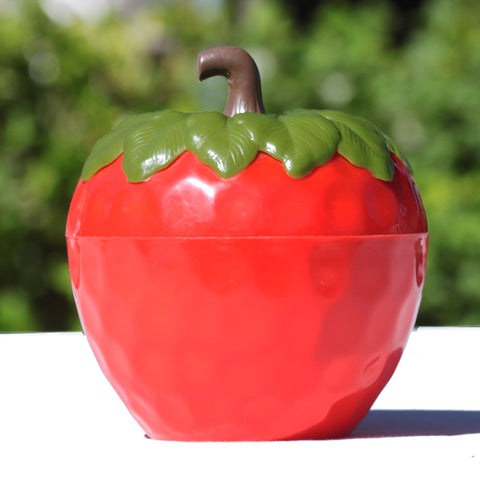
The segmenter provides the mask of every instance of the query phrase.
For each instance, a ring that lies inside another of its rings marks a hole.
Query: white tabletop
[[[152,479],[306,479],[367,478],[371,479],[428,478],[480,479],[480,328],[422,328],[413,332],[404,355],[396,372],[368,415],[349,439],[325,441],[206,443],[165,442],[146,439],[141,429],[132,418],[100,371],[84,336],[80,333],[36,334],[0,334],[0,479],[6,479]]]

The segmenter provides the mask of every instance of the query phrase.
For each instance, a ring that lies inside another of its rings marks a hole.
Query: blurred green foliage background
[[[341,109],[367,117],[395,139],[414,166],[417,182],[427,210],[430,232],[428,269],[423,301],[417,325],[480,324],[480,63],[480,3],[476,0],[425,0],[406,21],[392,2],[322,2],[302,23],[280,1],[204,1],[151,2],[133,11],[106,11],[85,21],[54,1],[0,1],[0,331],[39,331],[80,329],[70,289],[64,237],[64,227],[69,204],[84,161],[96,140],[129,114],[168,108],[189,111],[208,109],[223,111],[227,84],[218,77],[198,85],[195,78],[196,54],[202,49],[226,43],[247,49],[257,61],[262,77],[266,111],[279,112],[296,107]]]

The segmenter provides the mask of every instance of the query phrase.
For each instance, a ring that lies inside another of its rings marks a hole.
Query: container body
[[[86,236],[66,236],[74,297],[85,334],[104,373],[132,414],[150,438],[195,441],[226,441],[335,438],[348,435],[364,416],[393,373],[404,349],[417,315],[424,280],[427,249],[427,233],[359,236],[189,237],[114,238]]]

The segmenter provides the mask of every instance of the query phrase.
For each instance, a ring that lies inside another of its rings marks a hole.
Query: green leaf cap
[[[200,81],[215,75],[226,76],[229,87],[229,97],[223,114],[216,112],[184,113],[169,110],[139,115],[125,120],[115,130],[98,141],[87,160],[82,171],[82,180],[86,181],[98,171],[123,154],[123,169],[129,182],[142,182],[169,165],[183,153],[189,151],[197,156],[200,161],[209,166],[222,178],[230,178],[246,168],[253,162],[259,152],[264,152],[282,162],[287,173],[293,178],[301,178],[327,162],[338,152],[355,166],[366,168],[378,179],[389,181],[393,179],[394,167],[391,152],[408,164],[392,141],[371,123],[361,118],[344,113],[327,110],[293,110],[281,115],[266,115],[263,105],[258,70],[252,58],[244,51],[235,47],[218,47],[200,52],[196,70]]]
[[[389,181],[393,178],[394,167],[390,152],[408,164],[394,143],[374,125],[364,119],[341,112],[325,110],[293,110],[279,116],[246,112],[230,117],[217,112],[184,113],[169,110],[135,116],[124,121],[113,131],[98,141],[87,160],[82,171],[82,180],[86,181],[102,168],[111,163],[123,153],[123,169],[129,182],[142,182],[169,165],[185,151],[193,152],[200,161],[209,166],[222,178],[229,178],[244,170],[255,158],[259,152],[264,152],[282,162],[287,173],[294,178],[300,178],[309,174],[317,167],[325,164],[337,152],[356,166],[366,168],[378,179]]]

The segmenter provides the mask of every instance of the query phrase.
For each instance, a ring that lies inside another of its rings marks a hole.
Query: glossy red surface
[[[267,440],[287,438],[321,438],[347,435],[362,418],[390,377],[403,350],[417,313],[425,269],[426,235],[415,235],[344,238],[324,237],[226,239],[111,239],[77,238],[68,240],[74,290],[83,327],[102,369],[129,409],[150,437],[158,439],[193,440]]]
[[[117,161],[77,187],[67,221],[67,242],[73,290],[83,328],[104,373],[146,433],[154,439],[193,440],[263,440],[345,437],[360,421],[391,376],[402,353],[417,314],[425,273],[427,239],[425,215],[414,183],[399,162],[393,183],[377,181],[365,170],[354,167],[339,156],[304,179],[290,179],[277,161],[263,155],[245,171],[229,180],[222,180],[188,153],[143,184],[128,184]]]
[[[67,235],[84,236],[169,236],[336,235],[358,235],[427,232],[424,210],[415,184],[402,163],[395,159],[395,174],[392,182],[384,182],[373,177],[368,170],[356,167],[339,155],[305,178],[295,179],[288,176],[280,162],[263,153],[249,167],[232,178],[225,180],[218,177],[211,168],[199,162],[191,153],[187,152],[166,169],[157,173],[145,183],[128,183],[121,167],[121,158],[103,169],[87,182],[79,182],[73,198],[67,225]]]

